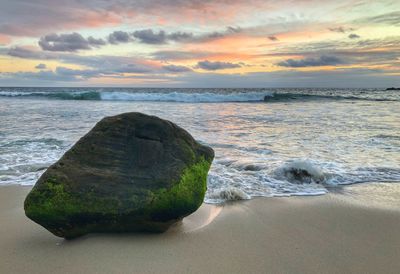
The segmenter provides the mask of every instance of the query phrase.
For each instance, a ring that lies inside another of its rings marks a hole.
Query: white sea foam
[[[322,183],[326,181],[326,177],[323,171],[311,161],[306,159],[297,159],[287,163],[275,170],[275,176],[280,179],[286,180],[290,182],[301,183]]]
[[[9,142],[0,145],[0,157],[0,162],[5,163],[0,166],[0,184],[10,184],[33,185],[45,170],[49,166],[59,158],[66,147],[62,142],[55,139],[41,138],[42,139],[22,140],[15,142]]]
[[[226,201],[247,200],[251,198],[251,196],[245,193],[245,192],[238,188],[234,187],[229,187],[227,188],[219,189],[212,191],[212,192],[208,197],[208,201],[214,203],[219,203],[225,201]]]

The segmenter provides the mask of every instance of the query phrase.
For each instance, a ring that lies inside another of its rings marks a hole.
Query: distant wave
[[[324,95],[312,94],[290,93],[272,93],[274,94],[264,96],[264,101],[267,102],[276,102],[291,101],[295,100],[300,101],[323,100],[352,100],[373,101],[398,101],[398,100],[386,98],[372,98],[359,96],[349,95]]]
[[[11,91],[0,91],[0,97],[8,97],[19,98],[17,97],[26,98],[45,98],[65,100],[102,100],[101,96],[101,92],[94,91],[82,92],[64,92],[60,91],[52,92],[33,92]]]
[[[119,101],[144,101],[167,102],[186,102],[190,103],[213,102],[275,102],[298,101],[325,100],[352,100],[375,101],[400,101],[395,98],[388,98],[382,97],[378,98],[353,95],[321,94],[287,93],[279,93],[268,91],[234,92],[179,92],[175,91],[161,92],[147,92],[117,91],[106,91],[102,90],[88,91],[36,91],[32,92],[28,91],[10,90],[0,90],[0,97],[27,98],[42,98],[64,100],[84,100]]]
[[[198,93],[173,92],[163,93],[143,93],[121,92],[101,92],[101,100],[124,101],[154,101],[177,102],[256,102],[263,101],[265,96],[269,96],[269,92],[246,92],[224,93],[214,93],[210,92]]]
[[[11,97],[15,98],[19,97],[24,98],[39,98],[43,97],[51,99],[70,100],[92,100],[115,101],[147,101],[170,102],[258,102],[263,101],[265,96],[273,96],[267,92],[246,92],[224,93],[203,92],[201,93],[169,92],[139,92],[117,91],[110,91],[64,92],[60,91],[52,92],[32,92],[10,91],[0,91],[0,97]]]

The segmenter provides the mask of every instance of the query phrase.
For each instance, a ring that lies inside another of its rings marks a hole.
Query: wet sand
[[[69,241],[58,238],[25,217],[22,206],[24,198],[31,188],[16,186],[1,186],[0,191],[0,273],[351,273],[397,273],[400,268],[400,201],[396,193],[390,197],[391,203],[386,203],[387,197],[382,201],[363,199],[339,193],[315,197],[261,198],[218,207],[204,204],[197,213],[190,216],[164,234],[96,234]],[[358,193],[357,186],[350,193]]]

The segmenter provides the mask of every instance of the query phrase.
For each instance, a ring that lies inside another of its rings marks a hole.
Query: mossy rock
[[[138,113],[126,113],[120,115],[104,118],[43,174],[25,200],[25,212],[28,217],[59,237],[72,238],[93,232],[128,232],[137,231],[162,232],[168,229],[170,225],[197,210],[203,201],[206,190],[207,175],[214,156],[213,149],[197,143],[188,132],[171,122],[159,118]]]

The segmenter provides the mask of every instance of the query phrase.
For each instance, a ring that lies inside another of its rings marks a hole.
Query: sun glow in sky
[[[193,0],[115,0],[90,0],[86,1],[48,0],[29,1],[0,0],[0,86],[129,86],[174,87],[383,87],[400,85],[400,0],[364,1],[356,0],[344,1],[284,0],[280,1],[264,0],[233,0],[229,1]]]

